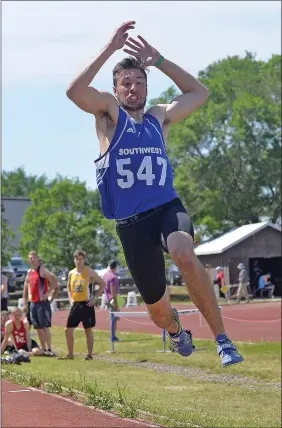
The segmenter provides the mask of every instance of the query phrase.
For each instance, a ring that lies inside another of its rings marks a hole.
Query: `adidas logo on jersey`
[[[130,128],[126,131],[128,132],[135,133],[135,130],[132,128]]]

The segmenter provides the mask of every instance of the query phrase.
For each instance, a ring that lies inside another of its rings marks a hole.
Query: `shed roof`
[[[278,226],[273,224],[269,222],[261,222],[259,223],[249,224],[239,227],[228,232],[220,237],[213,240],[200,245],[194,249],[197,256],[203,255],[220,254],[241,242],[256,233],[262,230],[267,227],[271,227],[281,232],[281,230]]]

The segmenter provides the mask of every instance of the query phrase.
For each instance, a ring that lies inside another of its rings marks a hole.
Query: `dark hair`
[[[137,69],[143,72],[146,81],[147,83],[147,76],[146,71],[148,71],[145,66],[145,65],[144,61],[140,58],[128,57],[117,63],[113,70],[113,83],[115,87],[117,82],[117,77],[121,72],[122,71],[128,69]]]
[[[109,263],[110,270],[111,269],[115,269],[118,265],[119,263],[115,260],[111,260]]]
[[[79,256],[82,256],[85,260],[86,256],[86,253],[82,250],[76,250],[73,255],[74,259],[75,258]]]

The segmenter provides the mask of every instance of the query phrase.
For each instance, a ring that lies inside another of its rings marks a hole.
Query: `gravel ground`
[[[105,356],[93,356],[94,359],[99,359],[108,361],[118,365],[128,365],[134,367],[146,368],[160,373],[168,373],[187,378],[193,378],[204,382],[223,383],[227,385],[241,386],[255,390],[281,390],[281,384],[278,382],[271,383],[257,380],[249,377],[229,374],[214,374],[210,373],[206,370],[200,369],[193,369],[180,366],[176,366],[158,363],[151,363],[146,361],[136,362],[125,359],[113,358]]]

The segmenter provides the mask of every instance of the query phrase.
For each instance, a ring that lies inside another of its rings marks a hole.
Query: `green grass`
[[[115,411],[125,417],[145,416],[148,411],[152,416],[146,416],[153,422],[172,427],[198,425],[208,427],[276,427],[281,426],[280,403],[280,390],[277,385],[280,381],[280,345],[276,343],[239,344],[239,349],[246,358],[244,363],[222,370],[212,341],[195,340],[196,348],[207,348],[197,351],[188,360],[173,353],[156,353],[161,347],[161,340],[159,336],[142,334],[118,333],[124,341],[115,345],[116,353],[112,354],[106,353],[109,349],[108,333],[95,330],[95,352],[99,352],[98,359],[91,361],[83,361],[82,355],[75,357],[75,361],[60,361],[45,357],[34,357],[31,364],[24,364],[20,366],[2,366],[5,370],[4,376],[20,383],[35,386],[45,384],[44,388],[52,392],[76,395],[76,390],[84,392],[82,399],[87,403],[103,409]],[[63,328],[52,328],[52,336],[54,348],[59,354],[64,354],[66,350]],[[75,333],[75,353],[82,354],[86,349],[84,332],[78,329]],[[183,377],[184,369],[195,370],[190,377]],[[158,368],[163,368],[164,372],[157,372],[155,366],[148,367],[148,363],[158,363]],[[179,374],[169,373],[173,369],[178,369]],[[169,419],[158,418],[157,414]]]

